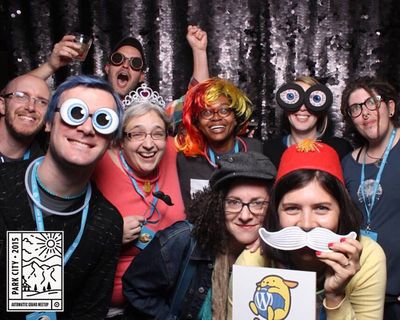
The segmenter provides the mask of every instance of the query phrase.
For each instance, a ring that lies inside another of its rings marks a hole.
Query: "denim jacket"
[[[185,221],[180,221],[167,228],[158,232],[151,242],[132,262],[123,277],[123,292],[129,303],[126,313],[129,319],[146,319],[167,320],[176,285],[178,281],[190,244],[191,233],[189,224]],[[211,278],[214,259],[207,253],[196,246],[190,258],[196,264],[196,271],[183,302],[179,319],[196,319],[211,285]]]

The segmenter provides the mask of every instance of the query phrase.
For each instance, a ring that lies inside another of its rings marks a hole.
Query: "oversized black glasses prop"
[[[55,109],[60,112],[61,117],[63,121],[69,125],[73,126],[77,126],[81,125],[86,121],[89,116],[92,118],[92,124],[94,128],[98,133],[106,135],[114,132],[117,130],[119,123],[119,119],[117,113],[113,109],[109,108],[101,108],[97,110],[91,115],[87,106],[81,99],[72,98],[67,100],[59,108]]]
[[[318,113],[326,111],[332,105],[333,99],[333,95],[329,88],[324,85],[320,84],[314,85],[312,86],[304,92],[304,89],[299,85],[295,83],[289,83],[280,87],[277,92],[276,97],[277,102],[280,107],[287,111],[293,112],[298,111],[303,104],[305,105],[308,110],[314,113]]]
[[[125,57],[122,53],[118,52],[115,52],[111,55],[110,60],[111,64],[118,66],[124,63],[126,61],[124,60],[129,60],[129,64],[132,69],[136,71],[138,71],[142,70],[143,66],[143,60],[139,57],[133,57],[129,58]]]
[[[295,83],[289,83],[284,85],[279,88],[276,94],[276,99],[279,106],[285,110],[290,111],[297,111],[301,106],[303,104],[305,92],[301,86]]]
[[[333,100],[333,95],[330,89],[324,85],[318,84],[310,87],[305,93],[305,102],[306,108],[316,113],[323,112],[328,109],[329,109],[332,104]]]

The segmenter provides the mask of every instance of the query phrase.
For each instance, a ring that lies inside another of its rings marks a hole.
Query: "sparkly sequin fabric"
[[[69,75],[80,73],[104,75],[103,68],[111,48],[122,37],[129,34],[136,36],[144,45],[148,68],[146,79],[150,86],[161,93],[167,102],[184,94],[192,72],[192,61],[190,48],[185,38],[187,24],[198,24],[208,32],[208,49],[210,74],[230,79],[248,94],[254,104],[255,110],[254,116],[259,125],[261,137],[266,138],[278,132],[282,112],[274,100],[274,91],[281,85],[296,76],[306,74],[320,78],[330,87],[334,94],[332,113],[336,128],[336,134],[340,136],[344,127],[339,110],[340,95],[348,78],[355,75],[379,75],[387,78],[395,84],[400,72],[400,65],[398,61],[400,21],[400,5],[397,0],[366,0],[361,1],[323,0],[297,0],[241,1],[233,0],[211,1],[196,0],[176,1],[165,0],[151,1],[128,0],[112,1],[107,0],[85,1],[71,0],[45,1],[41,0],[20,1],[2,1],[0,5],[4,25],[10,77],[26,72],[44,62],[55,44],[69,31],[77,30],[92,35],[94,42],[85,63],[76,62],[59,71],[52,81],[53,86],[59,83]]]

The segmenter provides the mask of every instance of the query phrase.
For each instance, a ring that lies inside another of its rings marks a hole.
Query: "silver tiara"
[[[122,102],[123,104],[125,109],[137,104],[141,103],[146,102],[157,105],[162,108],[165,108],[165,102],[162,96],[160,96],[158,92],[153,90],[144,83],[141,86],[127,94]]]

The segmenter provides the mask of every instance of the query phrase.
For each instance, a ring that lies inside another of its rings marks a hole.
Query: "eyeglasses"
[[[149,133],[136,131],[132,132],[124,132],[124,134],[127,138],[128,140],[137,142],[144,141],[148,135],[153,139],[151,140],[157,141],[161,140],[165,140],[167,135],[165,131],[159,130],[157,130]]]
[[[143,66],[143,60],[139,57],[133,57],[129,58],[125,57],[122,53],[118,52],[115,52],[111,55],[110,60],[111,64],[117,66],[121,65],[126,61],[124,60],[129,60],[129,64],[132,69],[136,71],[138,71],[142,70]]]
[[[221,118],[225,118],[232,114],[233,110],[231,109],[233,108],[223,107],[216,110],[209,109],[205,109],[200,112],[200,116],[204,119],[209,120],[213,118],[215,114],[218,114]]]
[[[47,107],[49,102],[47,99],[39,98],[35,98],[26,93],[17,91],[17,92],[8,93],[1,96],[4,98],[9,98],[14,97],[19,103],[26,104],[30,103],[31,99],[33,100],[34,104],[42,108],[43,108]]]
[[[64,122],[71,126],[80,126],[86,121],[88,117],[92,117],[92,124],[94,128],[98,133],[106,135],[110,134],[114,132],[118,129],[119,122],[119,118],[117,113],[113,109],[105,107],[98,109],[92,114],[89,113],[89,109],[87,105],[81,99],[72,98],[67,100],[58,108],[56,108],[56,111],[60,112],[61,117]]]
[[[364,105],[368,110],[373,111],[378,109],[382,100],[381,96],[377,95],[377,96],[367,98],[363,103],[357,103],[353,104],[347,108],[347,112],[349,116],[353,118],[357,118],[362,112],[362,109]]]
[[[269,201],[263,200],[255,200],[247,203],[240,201],[242,200],[236,199],[226,198],[224,201],[225,209],[227,212],[232,213],[240,213],[243,209],[244,206],[246,206],[250,212],[254,215],[263,215],[269,203]]]

